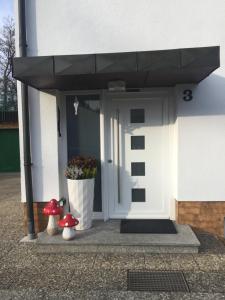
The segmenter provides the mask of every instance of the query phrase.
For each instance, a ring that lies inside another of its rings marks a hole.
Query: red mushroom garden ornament
[[[58,232],[58,230],[57,221],[55,217],[61,213],[61,209],[59,204],[57,200],[55,199],[51,199],[44,208],[43,210],[43,214],[49,216],[49,219],[47,227],[47,233],[52,236],[52,235],[56,235]]]
[[[64,218],[58,221],[58,225],[63,228],[64,228],[63,231],[62,236],[64,240],[72,240],[75,236],[76,232],[74,227],[79,224],[78,218],[77,220],[72,214],[69,213],[65,215]]]

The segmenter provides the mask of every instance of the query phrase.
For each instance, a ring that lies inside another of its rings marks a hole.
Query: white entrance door
[[[167,190],[168,148],[168,104],[167,99],[156,98],[154,99],[133,99],[129,100],[125,99],[115,100],[112,99],[111,116],[112,150],[113,148],[112,169],[112,189],[113,197],[109,204],[109,214],[110,218],[169,218],[169,202]]]

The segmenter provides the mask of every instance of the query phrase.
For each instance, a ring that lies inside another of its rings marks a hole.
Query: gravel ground
[[[69,254],[38,254],[38,245],[18,243],[23,236],[22,207],[20,200],[19,175],[0,175],[0,236],[1,240],[0,247],[0,299],[108,299],[182,299],[214,299],[225,299],[225,241],[200,231],[196,233],[202,245],[199,254],[115,254],[111,253],[87,254],[83,253]],[[183,271],[191,293],[158,293],[136,292],[127,291],[127,285],[126,281],[128,269],[167,270],[176,270]]]

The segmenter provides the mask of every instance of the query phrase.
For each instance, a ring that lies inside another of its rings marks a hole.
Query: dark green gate
[[[19,146],[19,130],[17,129],[0,129],[0,172],[16,172],[20,171],[20,165]]]

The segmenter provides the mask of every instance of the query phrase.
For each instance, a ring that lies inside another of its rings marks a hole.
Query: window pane
[[[131,109],[130,112],[130,122],[133,123],[144,123],[145,121],[145,113],[144,109]]]
[[[145,149],[145,136],[131,136],[131,148],[132,150],[136,150]]]
[[[136,189],[132,189],[132,202],[145,202],[145,189],[143,188],[134,188]]]
[[[134,176],[145,176],[145,163],[143,162],[132,162],[131,165],[131,175]]]
[[[101,176],[100,153],[100,106],[99,95],[79,95],[77,96],[79,103],[78,109],[78,113],[79,114],[75,115],[74,105],[75,95],[71,95],[66,97],[67,105],[67,132],[68,154],[68,160],[77,155],[87,156],[91,156],[95,157],[98,161],[97,172],[97,176],[95,182],[95,190],[94,207],[94,211],[102,211],[101,188]]]

